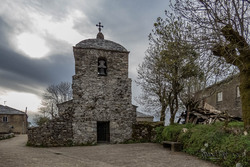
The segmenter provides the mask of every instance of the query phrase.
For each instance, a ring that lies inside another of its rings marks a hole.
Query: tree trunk
[[[187,124],[189,122],[190,110],[191,106],[190,108],[190,104],[188,104],[186,108],[186,118],[185,123]]]
[[[171,113],[170,121],[170,125],[173,125],[174,123],[175,118],[175,114],[173,113]]]
[[[250,128],[250,70],[244,70],[240,71],[240,93],[242,106],[242,110],[244,125],[245,129],[249,130]],[[249,65],[250,67],[250,64],[246,64]]]
[[[161,114],[160,121],[161,121],[165,122],[165,118],[166,110],[167,107],[164,105],[163,104],[161,110]]]

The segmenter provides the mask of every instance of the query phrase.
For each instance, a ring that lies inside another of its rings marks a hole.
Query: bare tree
[[[59,104],[72,99],[72,92],[71,83],[67,82],[62,82],[56,85],[50,85],[45,91],[43,95],[42,106],[41,108],[40,106],[40,111],[44,116],[45,117],[49,117],[54,118],[58,113],[58,111],[57,104]]]
[[[235,66],[239,69],[240,73],[240,86],[242,106],[243,119],[244,123],[246,129],[250,128],[250,107],[249,103],[250,99],[250,48],[249,44],[250,40],[249,34],[250,28],[249,24],[250,22],[250,16],[249,9],[250,5],[249,1],[243,0],[176,0],[176,3],[172,7],[185,19],[193,24],[193,28],[198,33],[197,38],[200,42],[200,46],[206,46],[203,48],[212,51],[214,55],[220,58],[223,58],[226,62]]]

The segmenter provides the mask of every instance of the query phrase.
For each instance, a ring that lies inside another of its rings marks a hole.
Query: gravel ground
[[[43,148],[29,147],[25,146],[27,139],[27,135],[17,135],[16,137],[9,139],[0,141],[0,167],[218,167],[218,166],[181,152],[172,152],[162,147],[162,145],[152,143],[134,144],[117,144],[113,145],[109,144],[103,144],[95,146],[57,147]]]

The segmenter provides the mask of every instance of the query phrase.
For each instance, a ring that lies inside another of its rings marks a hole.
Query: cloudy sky
[[[164,16],[164,12],[168,7],[170,1],[162,0],[60,0],[1,0],[0,11],[0,104],[4,104],[22,110],[28,107],[28,111],[36,111],[41,102],[41,95],[46,87],[51,84],[59,83],[62,81],[71,81],[74,74],[74,61],[72,47],[82,40],[90,38],[95,38],[98,31],[96,25],[100,20],[104,26],[103,33],[106,39],[114,41],[122,45],[130,51],[129,70],[129,76],[133,81],[133,97],[138,96],[139,89],[134,82],[137,76],[136,68],[142,62],[145,52],[148,46],[148,35],[152,29],[157,17]]]

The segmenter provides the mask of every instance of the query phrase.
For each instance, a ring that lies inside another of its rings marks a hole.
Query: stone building
[[[73,77],[72,87],[73,91],[73,99],[58,105],[59,113],[59,118],[51,121],[42,127],[30,129],[28,137],[28,143],[35,145],[64,145],[72,141],[73,145],[86,144],[93,144],[99,142],[103,142],[118,143],[126,141],[132,137],[132,126],[136,119],[136,109],[131,102],[131,80],[128,76],[128,60],[129,52],[121,45],[109,40],[105,40],[103,34],[99,32],[96,39],[89,39],[81,41],[73,47],[75,62],[75,74]]]
[[[234,75],[216,84],[212,85],[208,87],[204,90],[200,92],[197,93],[202,96],[205,97],[204,101],[215,108],[216,109],[222,111],[226,111],[230,114],[238,117],[242,117],[240,94],[239,85],[240,85],[239,76],[239,75]]]
[[[26,113],[15,109],[7,106],[0,105],[0,133],[9,133],[11,132],[19,134],[23,134],[27,133],[27,128],[28,124],[27,119],[28,117]]]

